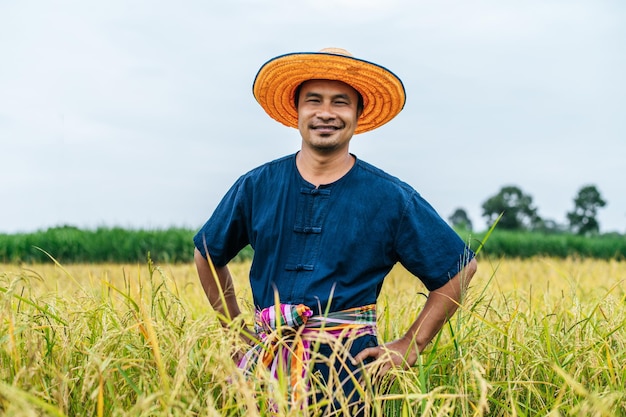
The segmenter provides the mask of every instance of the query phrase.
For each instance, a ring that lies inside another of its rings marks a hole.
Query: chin
[[[337,143],[314,143],[316,144],[312,144],[312,148],[321,153],[331,153],[335,151],[341,147],[336,144]]]

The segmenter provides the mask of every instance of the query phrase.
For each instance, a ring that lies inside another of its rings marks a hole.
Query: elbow
[[[464,267],[459,274],[460,281],[462,286],[466,289],[468,287],[471,280],[475,274],[478,268],[478,264],[475,258],[473,258]]]
[[[194,250],[194,261],[196,265],[197,266],[206,265],[208,264],[208,260],[197,247]]]
[[[476,272],[478,268],[478,264],[476,258],[472,258],[468,264],[463,268],[463,273],[468,281],[473,277]]]
[[[471,281],[478,268],[478,263],[474,257],[463,269],[460,274],[460,280],[459,285],[461,286],[460,290],[460,294],[459,301],[460,302],[464,299],[464,295],[468,290],[470,285],[470,281]]]

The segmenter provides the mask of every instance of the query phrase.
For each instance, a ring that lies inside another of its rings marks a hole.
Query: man
[[[296,328],[305,343],[299,349],[287,348],[292,353],[299,351],[303,355],[290,363],[302,372],[302,357],[310,359],[311,339],[323,334],[345,342],[349,360],[341,365],[352,371],[374,360],[383,373],[393,366],[413,366],[420,353],[457,309],[461,297],[477,267],[473,253],[426,201],[410,186],[359,159],[348,151],[353,134],[372,130],[388,122],[403,109],[406,93],[399,78],[384,67],[353,57],[345,50],[333,48],[314,53],[294,53],[277,57],[264,64],[257,74],[253,87],[254,97],[271,117],[288,126],[298,128],[302,139],[300,152],[263,165],[240,177],[223,199],[211,217],[194,238],[196,264],[201,282],[212,306],[230,320],[240,315],[227,263],[249,243],[255,251],[250,274],[259,337],[264,343],[281,321]],[[378,347],[375,328],[375,305],[385,276],[398,261],[423,282],[430,292],[423,309],[402,338]],[[278,357],[257,346],[243,361],[246,367],[259,361],[268,366]],[[331,378],[333,364],[314,364],[322,379]],[[317,349],[329,356],[333,344],[327,342]],[[351,386],[347,377],[344,385]]]

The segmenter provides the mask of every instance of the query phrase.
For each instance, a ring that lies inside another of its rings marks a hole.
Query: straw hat
[[[268,61],[260,69],[256,76],[253,86],[253,95],[270,117],[289,127],[298,128],[298,116],[294,101],[296,88],[305,81],[313,79],[325,79],[342,81],[351,86],[363,96],[364,109],[357,123],[355,134],[370,131],[386,123],[395,117],[403,108],[406,100],[404,87],[401,80],[389,70],[374,63],[353,57],[348,51],[338,48],[326,48],[318,52],[292,53],[279,56]]]

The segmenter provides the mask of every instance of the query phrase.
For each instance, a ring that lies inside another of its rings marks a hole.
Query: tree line
[[[32,233],[7,235],[0,233],[0,263],[22,263],[31,264],[57,261],[61,263],[143,263],[148,259],[160,263],[172,263],[193,262],[193,237],[195,230],[174,228],[163,230],[131,230],[116,228],[99,228],[95,230],[83,230],[70,226],[62,226]],[[459,234],[475,250],[480,249],[480,257],[506,257],[527,258],[537,256],[564,257],[587,257],[599,259],[626,259],[626,236],[614,234],[599,234],[595,236],[585,236],[569,233],[554,233],[550,234],[534,231],[509,231],[500,229],[498,224],[495,232],[471,232],[467,230],[458,230]],[[238,254],[236,261],[250,260],[254,254],[252,248],[248,246]]]
[[[573,199],[574,206],[572,210],[566,213],[567,224],[560,224],[553,220],[542,218],[538,213],[538,208],[534,205],[532,196],[522,191],[517,185],[507,185],[502,187],[498,193],[488,198],[482,205],[482,215],[490,229],[497,221],[497,228],[509,231],[534,231],[551,233],[558,232],[567,232],[578,235],[587,236],[599,234],[600,225],[597,219],[598,210],[605,207],[607,203],[595,185],[586,185],[581,188]],[[473,225],[466,211],[462,208],[458,208],[447,218],[451,225],[456,228],[462,230],[472,231]]]
[[[482,248],[485,256],[525,258],[535,256],[571,257],[576,256],[609,259],[626,259],[626,236],[619,234],[599,234],[600,227],[597,217],[598,211],[607,204],[596,187],[592,185],[583,186],[573,199],[573,209],[566,214],[568,223],[562,225],[548,219],[541,218],[531,196],[524,192],[518,186],[508,185],[501,188],[498,193],[488,198],[482,205],[483,215],[489,227],[487,231],[473,233],[472,223],[464,209],[458,207],[448,219],[450,223],[464,239],[470,241],[473,248]],[[95,230],[81,230],[73,226],[65,225],[31,233],[22,233],[9,235],[0,233],[0,263],[29,263],[50,262],[54,259],[62,262],[143,262],[149,257],[156,262],[191,262],[193,258],[192,238],[196,231],[182,228],[171,228],[164,230],[133,230],[101,227]],[[237,261],[249,260],[254,252],[248,245],[238,256]],[[495,225],[496,233],[491,234],[491,228]]]

